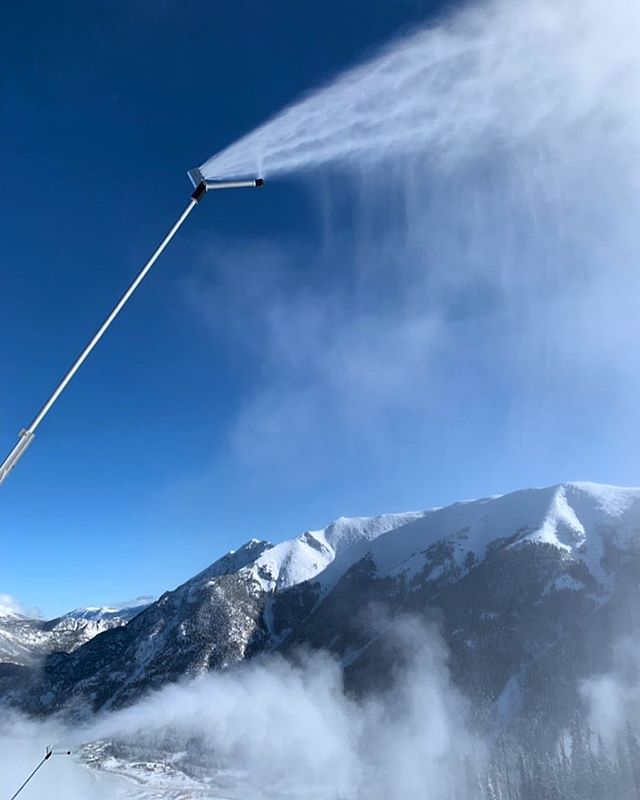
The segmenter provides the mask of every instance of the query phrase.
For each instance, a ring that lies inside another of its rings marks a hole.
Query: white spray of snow
[[[300,653],[296,663],[272,656],[231,670],[164,687],[126,710],[104,714],[83,726],[71,729],[56,721],[31,722],[4,716],[0,738],[0,792],[8,795],[36,762],[45,744],[70,747],[90,758],[99,771],[88,774],[76,760],[53,760],[39,787],[47,787],[47,797],[100,797],[176,800],[187,797],[254,797],[260,800],[343,798],[349,800],[365,795],[373,800],[405,800],[409,797],[438,800],[451,796],[455,786],[464,796],[466,769],[481,769],[485,755],[483,743],[469,733],[467,704],[450,683],[444,646],[436,633],[409,618],[386,620],[379,615],[380,636],[398,652],[406,653],[406,665],[389,677],[389,688],[374,699],[359,702],[344,692],[341,665],[323,653]],[[112,780],[119,775],[136,783],[127,789]],[[107,753],[108,742],[118,742],[118,748]]]
[[[444,486],[494,483],[511,474],[514,483],[535,484],[551,475],[593,474],[613,463],[612,475],[623,481],[625,463],[634,464],[640,438],[636,397],[640,388],[640,354],[632,344],[640,335],[637,220],[640,214],[640,5],[634,0],[486,0],[398,41],[378,56],[296,103],[204,164],[208,176],[261,171],[269,177],[301,170],[322,215],[322,243],[306,252],[280,234],[271,241],[212,247],[212,287],[200,276],[193,300],[219,336],[235,335],[255,371],[231,441],[241,464],[263,467],[261,478],[286,486],[339,470],[371,485],[371,492],[415,489],[434,474]]]
[[[208,675],[185,684],[167,687],[128,709],[112,713],[79,734],[82,738],[115,739],[149,751],[161,751],[169,741],[174,751],[183,743],[198,741],[213,788],[231,772],[237,788],[259,798],[300,797],[306,798],[367,796],[392,800],[416,796],[429,800],[444,797],[453,784],[462,780],[462,759],[467,758],[478,764],[483,758],[482,744],[467,733],[466,705],[449,682],[444,646],[434,633],[408,618],[394,620],[387,633],[395,647],[407,653],[407,667],[396,674],[390,688],[374,700],[359,702],[345,695],[340,665],[322,653],[302,655],[297,665],[272,657],[220,674]]]
[[[38,721],[28,720],[9,713],[5,710],[0,717],[0,796],[10,798],[44,756],[46,746],[61,751],[69,749],[71,731],[55,721]],[[122,786],[121,781],[111,777],[100,780],[81,767],[74,756],[55,755],[47,761],[24,790],[20,798],[46,798],[50,800],[69,800],[73,798],[94,798],[98,800],[112,800],[123,796],[117,793]]]
[[[595,676],[582,682],[581,693],[587,705],[591,729],[603,737],[606,744],[610,746],[614,745],[617,736],[624,731],[626,725],[630,722],[635,729],[640,723],[640,648],[636,640],[628,638],[617,643],[613,656],[613,669],[609,672]]]
[[[541,143],[565,147],[559,139],[577,134],[582,123],[602,108],[613,118],[620,113],[623,96],[615,87],[629,78],[629,66],[638,67],[638,53],[630,65],[626,45],[640,22],[640,12],[634,4],[616,2],[606,9],[596,0],[541,0],[526,4],[493,0],[460,12],[436,27],[419,32],[396,43],[376,58],[338,78],[335,82],[290,107],[201,166],[206,177],[292,172],[333,162],[378,162],[404,154],[417,154],[433,160],[456,160],[487,149],[492,143],[540,147]],[[610,52],[608,44],[617,39],[624,45]],[[620,132],[626,137],[634,131]]]

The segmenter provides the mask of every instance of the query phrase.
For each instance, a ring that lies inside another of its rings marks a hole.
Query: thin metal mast
[[[46,761],[50,759],[52,755],[71,755],[71,751],[54,752],[48,746],[45,751],[45,755],[39,763],[9,800],[13,800],[17,797]]]
[[[28,427],[21,430],[18,442],[0,466],[0,483],[1,485],[32,442],[37,428],[91,352],[98,343],[185,221],[191,212],[209,190],[232,188],[257,187],[264,185],[262,179],[218,181],[207,181],[198,170],[191,170],[188,174],[195,188],[188,204],[125,292],[97,331],[54,390]]]

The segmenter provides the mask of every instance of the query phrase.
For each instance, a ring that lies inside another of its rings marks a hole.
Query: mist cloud
[[[482,770],[485,754],[481,741],[469,732],[467,704],[450,682],[445,648],[436,632],[409,618],[385,619],[378,609],[379,635],[402,656],[395,674],[387,676],[389,689],[371,698],[358,700],[346,693],[340,665],[326,653],[301,653],[291,662],[277,656],[269,656],[221,673],[210,674],[161,689],[129,708],[103,715],[80,726],[66,727],[61,723],[5,722],[4,731],[10,730],[13,753],[23,748],[18,773],[37,756],[42,742],[64,742],[75,747],[94,740],[116,743],[109,755],[126,754],[127,761],[164,763],[189,779],[192,790],[250,792],[253,797],[355,798],[362,795],[389,800],[435,800],[448,796],[454,787],[465,788],[467,779]],[[75,796],[84,788],[84,773],[80,770]],[[163,783],[151,780],[147,791],[159,791]],[[107,772],[124,771],[111,761],[105,765]],[[166,797],[172,796],[170,782],[166,782]],[[138,771],[138,777],[145,781],[145,770]]]
[[[592,730],[596,735],[601,735],[607,745],[612,746],[616,740],[625,730],[627,723],[631,723],[635,728],[640,720],[640,645],[630,637],[618,643],[614,651],[614,666],[611,672],[593,677],[581,684],[581,694],[587,706],[589,723]]]
[[[133,743],[139,748],[162,749],[164,741],[183,743],[196,740],[198,750],[225,770],[232,769],[252,793],[267,797],[290,795],[353,797],[364,791],[371,797],[436,799],[445,795],[456,781],[463,781],[463,759],[480,764],[484,753],[467,729],[466,704],[449,682],[444,645],[433,631],[410,619],[395,619],[384,635],[405,656],[406,666],[393,677],[389,691],[374,699],[357,701],[345,693],[340,665],[325,653],[301,653],[294,664],[274,655],[219,674],[205,676],[187,684],[169,686],[129,709],[108,716],[89,730],[88,735]]]
[[[39,609],[27,608],[16,598],[11,595],[4,593],[0,593],[0,617],[5,616],[17,616],[40,617],[41,615]]]
[[[5,709],[0,709],[0,794],[4,797],[11,797],[45,755],[45,747],[67,750],[73,737],[70,730],[61,723],[53,721],[31,721],[14,714]],[[30,782],[21,797],[52,800],[68,800],[80,797],[90,797],[99,800],[113,800],[122,782],[109,776],[99,780],[79,765],[73,757],[55,754],[47,761]]]

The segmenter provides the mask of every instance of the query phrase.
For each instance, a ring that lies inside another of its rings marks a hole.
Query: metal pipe
[[[51,750],[47,746],[45,753],[45,755],[35,768],[18,789],[12,796],[9,800],[14,800],[22,791],[29,782],[34,776],[37,772],[44,764],[53,754]]]
[[[240,188],[261,187],[265,184],[262,178],[255,178],[257,179],[245,180],[246,179],[238,180],[217,181],[207,180],[204,181],[207,191],[219,189]]]
[[[35,768],[9,800],[15,800],[25,787],[44,764],[47,761],[54,755],[71,755],[71,751],[54,751],[47,746],[45,750],[45,755]]]
[[[2,483],[17,463],[33,440],[34,434],[24,429],[20,433],[20,437],[18,442],[0,467],[0,484]]]
[[[35,435],[35,431],[67,385],[110,326],[169,243],[188,216],[198,203],[197,199],[191,198],[188,204],[175,223],[163,239],[132,283],[112,310],[98,330],[55,389],[26,430]]]
[[[254,187],[261,188],[264,184],[263,178],[248,178],[228,179],[218,180],[206,179],[198,167],[188,171],[188,176],[195,189],[204,184],[206,191],[219,189],[240,188],[250,188]]]
[[[264,185],[262,179],[230,181],[205,181],[199,170],[191,170],[188,174],[195,188],[188,204],[126,291],[52,393],[28,427],[21,431],[19,441],[0,466],[0,483],[1,485],[33,440],[36,430],[46,415],[125,305],[195,207],[209,189],[256,187]]]

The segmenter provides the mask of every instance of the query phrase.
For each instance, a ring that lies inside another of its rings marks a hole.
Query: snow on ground
[[[218,768],[207,770],[207,774],[190,764],[183,753],[149,756],[142,760],[133,760],[116,757],[110,754],[110,745],[106,742],[96,742],[84,746],[76,759],[79,769],[87,771],[95,782],[97,788],[108,787],[113,800],[245,800],[249,797],[260,800],[326,800],[327,796],[333,796],[333,792],[328,793],[327,786],[302,785],[293,781],[285,786],[256,788],[256,776],[242,770]]]

